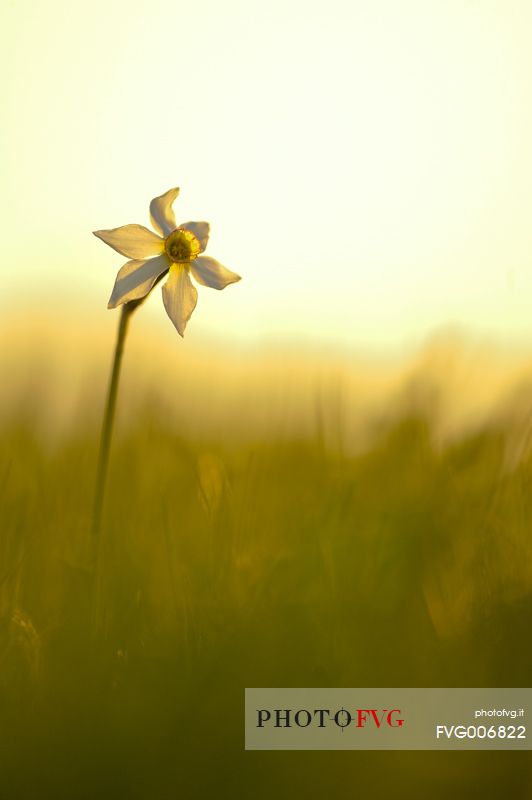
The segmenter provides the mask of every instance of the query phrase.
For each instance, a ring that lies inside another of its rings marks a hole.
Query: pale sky
[[[204,218],[212,223],[208,253],[244,277],[221,293],[202,287],[186,336],[217,336],[247,342],[293,339],[387,349],[419,341],[443,326],[454,326],[505,342],[532,340],[532,4],[526,0],[269,0],[193,0],[91,0],[3,0],[0,6],[1,130],[2,188],[0,214],[3,243],[1,308],[30,310],[36,304],[94,307],[97,314],[118,314],[105,310],[116,272],[125,260],[91,235],[90,231],[135,222],[147,225],[149,199],[176,185],[182,188],[175,206],[177,222]],[[157,295],[141,311],[172,336],[176,335]]]

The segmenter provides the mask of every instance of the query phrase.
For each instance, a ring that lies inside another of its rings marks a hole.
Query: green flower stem
[[[92,582],[92,618],[94,633],[96,634],[100,625],[101,617],[102,591],[102,569],[103,553],[102,522],[105,500],[110,450],[114,424],[121,366],[128,327],[132,313],[139,304],[139,300],[123,304],[119,324],[102,426],[96,478],[91,534],[91,554],[93,571]]]
[[[134,308],[133,304],[125,303],[122,307],[107,397],[101,433],[93,511],[91,535],[94,551],[97,561],[101,534],[101,527],[109,460],[110,448],[114,423],[121,366],[125,340],[131,315]]]
[[[107,397],[102,426],[97,469],[90,542],[93,573],[93,615],[94,631],[98,628],[100,619],[102,572],[102,521],[104,508],[110,450],[113,431],[119,383],[120,373],[125,341],[131,315],[140,305],[144,303],[153,289],[168,273],[164,272],[155,281],[151,289],[144,297],[124,303],[122,307],[109,384]]]

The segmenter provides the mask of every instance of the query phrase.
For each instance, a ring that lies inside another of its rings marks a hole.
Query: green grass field
[[[364,446],[353,452],[319,423],[305,431],[277,430],[237,436],[238,423],[201,437],[162,414],[153,397],[145,397],[144,411],[117,432],[113,447],[103,532],[98,628],[93,625],[89,536],[97,445],[97,424],[76,424],[51,443],[44,434],[37,395],[5,417],[0,434],[0,798],[55,798],[158,798],[532,797],[531,763],[527,753],[474,753],[244,752],[243,735],[244,686],[528,686],[532,672],[531,614],[532,610],[532,462],[526,446],[516,453],[512,440],[525,441],[525,430],[517,430],[507,414],[443,442],[437,435],[432,403],[405,403],[367,428]],[[333,403],[325,415],[334,423]]]

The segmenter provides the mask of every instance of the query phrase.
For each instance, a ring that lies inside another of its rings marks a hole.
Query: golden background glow
[[[508,0],[188,0],[2,0],[0,7],[1,110],[0,469],[0,796],[8,798],[275,798],[364,796],[530,798],[532,763],[513,754],[385,753],[315,753],[304,759],[244,752],[241,713],[244,686],[527,686],[531,672],[532,390],[531,150],[532,2]],[[202,287],[183,342],[164,311],[159,286],[134,316],[126,344],[101,527],[98,523],[105,460],[98,457],[99,434],[119,313],[105,308],[123,258],[90,234],[94,230],[147,221],[149,200],[177,184],[176,221],[207,219],[213,227],[208,252],[244,278],[221,293]]]
[[[74,2],[3,2],[1,10],[3,80],[2,310],[56,301],[74,307],[83,302],[111,328],[115,321],[105,307],[121,258],[90,236],[92,230],[133,222],[148,224],[148,200],[176,184],[182,189],[175,206],[177,220],[208,219],[213,228],[208,252],[245,278],[222,294],[203,289],[187,337],[225,336],[234,341],[293,339],[386,348],[417,344],[431,329],[450,324],[510,342],[529,337],[532,296],[531,244],[532,114],[530,103],[532,6],[527,2],[389,0],[312,2],[213,2]],[[157,298],[152,298],[144,313],[170,340],[175,334]]]

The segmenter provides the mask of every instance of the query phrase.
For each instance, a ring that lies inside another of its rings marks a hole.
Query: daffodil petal
[[[192,261],[190,267],[192,273],[196,281],[203,285],[220,290],[230,284],[241,280],[241,277],[228,269],[215,259],[210,257],[201,256]]]
[[[130,224],[113,229],[94,231],[93,234],[99,238],[115,250],[125,256],[134,259],[144,259],[161,254],[164,250],[164,240],[156,234],[143,226],[135,224]]]
[[[113,291],[108,304],[108,308],[114,308],[123,303],[142,298],[150,291],[158,277],[170,268],[168,260],[165,255],[147,260],[130,260],[118,272]]]
[[[169,276],[162,290],[164,306],[169,316],[176,328],[179,334],[183,336],[186,325],[197,303],[197,291],[190,279],[187,268],[180,264],[175,264],[171,266]]]
[[[176,227],[175,217],[172,209],[172,205],[179,193],[179,188],[172,188],[162,195],[153,199],[150,204],[150,216],[153,226],[166,238]]]
[[[192,232],[200,244],[200,252],[202,252],[206,249],[209,237],[210,227],[209,223],[204,221],[200,222],[190,221],[182,224],[178,227]]]

